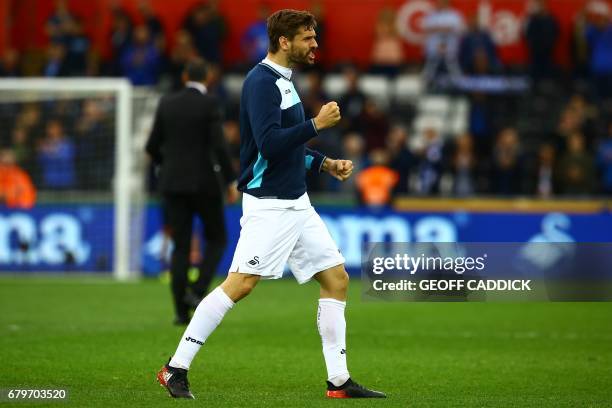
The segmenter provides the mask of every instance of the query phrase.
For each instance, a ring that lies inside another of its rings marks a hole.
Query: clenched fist
[[[318,115],[314,118],[314,122],[317,130],[321,130],[335,126],[339,122],[341,118],[340,111],[339,107],[337,103],[332,101],[322,106],[320,111]]]
[[[347,160],[339,159],[335,160],[326,157],[321,169],[341,181],[346,181],[351,175],[353,171],[354,166],[351,160]]]

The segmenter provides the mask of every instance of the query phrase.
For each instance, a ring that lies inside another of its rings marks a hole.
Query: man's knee
[[[345,298],[349,283],[349,276],[344,267],[344,265],[339,265],[321,272],[315,276],[315,278],[321,286],[322,296],[336,298]]]
[[[253,279],[244,279],[242,280],[241,280],[238,286],[238,290],[242,296],[243,297],[245,297],[250,294],[256,285],[257,281]]]
[[[259,276],[240,273],[236,272],[231,272],[221,286],[224,291],[231,300],[235,302],[249,295],[258,282],[260,277]]]
[[[338,270],[335,274],[334,285],[336,290],[344,292],[348,289],[349,281],[349,276],[344,267],[344,265],[339,265]]]

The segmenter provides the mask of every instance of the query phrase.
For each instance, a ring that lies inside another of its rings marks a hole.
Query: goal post
[[[4,118],[0,113],[0,125],[5,128],[5,133],[20,129],[17,117],[11,117],[11,111],[19,115],[27,104],[46,104],[50,105],[67,100],[77,107],[71,109],[82,109],[88,98],[104,98],[100,104],[110,101],[113,120],[114,146],[111,150],[114,158],[104,158],[97,167],[103,167],[105,163],[112,163],[113,173],[108,182],[108,195],[112,194],[113,217],[112,246],[112,262],[107,262],[106,267],[112,270],[113,275],[120,280],[127,280],[138,276],[140,271],[138,259],[140,248],[133,246],[140,244],[130,239],[143,231],[133,231],[134,228],[141,229],[142,225],[132,225],[131,213],[134,203],[144,205],[136,199],[144,188],[144,170],[133,167],[136,148],[143,147],[134,145],[133,133],[136,121],[134,117],[133,102],[135,91],[131,84],[125,79],[97,78],[60,79],[30,78],[26,79],[0,79],[0,107],[5,107],[7,112]],[[43,186],[37,186],[42,195],[48,189],[52,195],[72,193],[74,198],[91,197],[97,185],[86,186],[87,191],[81,192],[82,184],[76,185],[58,190]],[[44,133],[44,125],[40,123],[38,133]],[[105,136],[110,137],[110,128]],[[145,211],[144,207],[139,209],[140,212]],[[37,144],[43,143],[38,139]],[[9,148],[11,143],[9,134]],[[40,148],[36,146],[32,150]]]

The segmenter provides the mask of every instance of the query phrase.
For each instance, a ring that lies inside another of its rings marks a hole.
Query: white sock
[[[346,357],[346,323],[344,313],[346,302],[329,298],[319,299],[317,319],[317,326],[322,339],[323,352],[328,374],[328,381],[337,386],[344,384],[350,376],[347,368]]]
[[[209,336],[216,328],[222,320],[227,311],[233,307],[234,303],[219,286],[201,301],[196,310],[180,341],[176,351],[169,364],[170,366],[178,368],[189,369],[190,365],[196,354]]]

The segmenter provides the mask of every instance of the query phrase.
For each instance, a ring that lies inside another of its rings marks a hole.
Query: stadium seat
[[[450,98],[443,96],[426,96],[419,100],[417,108],[419,112],[428,113],[434,114],[445,115],[449,112],[450,108]]]
[[[343,75],[337,74],[328,74],[323,81],[323,88],[326,94],[331,98],[336,98],[343,95],[347,91],[348,85]]]
[[[239,99],[241,94],[242,86],[244,79],[244,75],[230,74],[225,75],[223,80],[225,88],[226,88],[229,95],[231,99]]]
[[[381,106],[387,108],[391,94],[390,90],[391,86],[390,81],[386,77],[379,75],[363,75],[359,80],[359,86],[360,90],[369,97],[375,99]]]
[[[427,96],[422,98],[418,101],[416,117],[413,123],[413,129],[415,133],[420,135],[427,128],[435,128],[445,136],[450,134],[455,135],[465,132],[468,128],[469,103],[465,98],[453,98],[445,96]]]
[[[422,93],[423,89],[421,80],[419,75],[401,75],[392,84],[393,98],[398,102],[402,104],[407,102],[411,102],[417,99]]]
[[[451,109],[450,116],[449,127],[448,131],[458,136],[468,130],[468,123],[469,105],[466,99],[461,98],[461,99],[456,98],[451,104]]]
[[[418,134],[422,134],[426,129],[434,128],[440,132],[444,132],[445,128],[445,122],[443,118],[439,116],[435,115],[420,115],[415,119],[414,124],[414,129]]]

